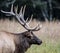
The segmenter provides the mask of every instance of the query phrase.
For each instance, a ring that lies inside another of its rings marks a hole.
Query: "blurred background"
[[[56,21],[54,20],[60,20],[60,1],[58,0],[0,0],[0,11],[2,9],[6,11],[9,11],[12,4],[14,4],[14,6],[17,6],[18,4],[18,13],[20,8],[22,8],[20,7],[26,5],[27,7],[26,6],[25,18],[26,20],[26,17],[30,17],[32,13],[34,15],[33,19],[34,18],[40,21],[44,21],[48,20],[49,21],[54,21],[52,20]],[[5,15],[0,12],[0,20],[2,18],[3,19],[8,18],[6,17],[5,16]],[[13,18],[9,17],[8,17],[10,20]]]
[[[33,27],[37,25],[37,23],[40,23],[42,26],[41,30],[37,32],[33,32],[37,35],[35,36],[38,36],[43,42],[40,46],[36,45],[32,45],[31,48],[28,49],[26,53],[60,53],[60,1],[58,0],[0,0],[0,10],[9,11],[10,11],[12,3],[13,5],[14,3],[14,7],[17,7],[18,4],[18,14],[21,7],[22,6],[26,5],[26,7],[24,17],[25,21],[26,20],[28,16],[29,20],[32,14],[33,14],[33,19],[30,24],[30,27]],[[20,31],[20,33],[24,31],[26,31],[18,22],[16,18],[13,16],[6,16],[6,14],[5,14],[0,11],[0,30],[3,30],[15,33],[19,33]]]

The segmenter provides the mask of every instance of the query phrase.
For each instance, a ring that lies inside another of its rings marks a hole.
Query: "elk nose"
[[[38,40],[38,45],[41,45],[42,44],[42,40],[40,40],[39,42]]]

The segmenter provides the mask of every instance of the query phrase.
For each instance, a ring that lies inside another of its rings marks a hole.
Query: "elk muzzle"
[[[33,36],[31,39],[31,44],[37,44],[38,45],[42,44],[42,40],[41,40],[36,36],[32,33],[34,32],[31,32]]]

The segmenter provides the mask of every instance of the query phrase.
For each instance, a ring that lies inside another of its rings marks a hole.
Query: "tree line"
[[[26,5],[27,7],[26,8],[25,15],[25,19],[28,17],[30,17],[32,13],[34,15],[33,18],[34,19],[36,19],[40,21],[47,21],[45,20],[51,21],[56,20],[60,20],[60,1],[58,0],[0,0],[0,10],[2,9],[2,10],[6,11],[10,11],[11,6],[13,3],[15,7],[16,6],[18,5],[18,13],[21,7],[22,6]],[[0,11],[0,19],[4,19],[8,18],[8,19],[12,20],[12,17],[10,16],[8,17],[4,15],[6,14],[4,14]]]

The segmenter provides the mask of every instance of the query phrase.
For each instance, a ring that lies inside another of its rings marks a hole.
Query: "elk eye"
[[[29,35],[25,35],[25,37],[30,38],[32,37]]]
[[[27,38],[31,38],[31,36],[27,36]]]

